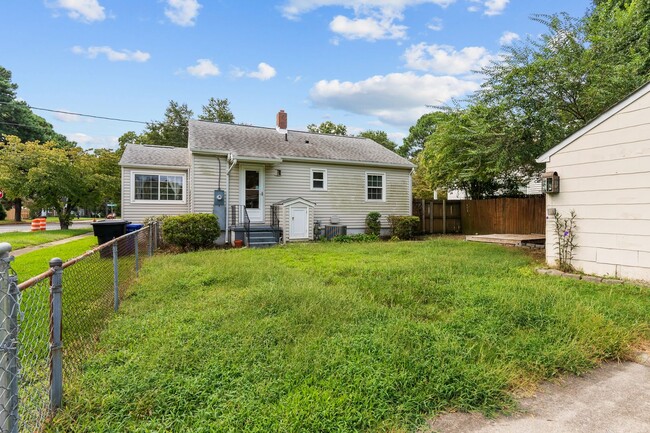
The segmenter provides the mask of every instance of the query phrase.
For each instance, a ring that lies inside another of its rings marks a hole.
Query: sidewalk
[[[94,234],[90,232],[85,234],[84,234],[59,240],[46,243],[38,245],[27,247],[10,252],[15,257],[17,257],[40,249],[64,244],[88,237]]]
[[[608,363],[580,377],[568,375],[558,381],[542,385],[534,397],[519,400],[519,412],[511,416],[501,416],[494,419],[489,419],[478,413],[448,413],[429,421],[428,428],[423,428],[420,433],[590,433],[597,432],[620,433],[650,433],[650,356],[641,353],[636,362]]]

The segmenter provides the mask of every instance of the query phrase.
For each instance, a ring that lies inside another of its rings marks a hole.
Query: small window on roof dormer
[[[322,191],[327,191],[327,170],[323,169],[311,169],[311,190]]]

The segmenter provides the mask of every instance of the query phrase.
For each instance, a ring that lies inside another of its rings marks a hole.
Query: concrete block
[[[597,283],[601,283],[603,279],[601,278],[603,277],[599,277],[587,275],[583,275],[582,278],[582,280],[589,282]]]
[[[623,284],[624,282],[623,280],[617,279],[607,278],[603,278],[602,281],[603,283],[608,284]]]
[[[536,269],[537,273],[541,274],[546,275],[550,274],[551,269],[540,268],[538,268]]]
[[[581,276],[579,274],[567,273],[562,273],[562,275],[560,276],[567,278],[579,280]]]

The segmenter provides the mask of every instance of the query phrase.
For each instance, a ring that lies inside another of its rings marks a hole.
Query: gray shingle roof
[[[288,141],[285,141],[285,135],[277,132],[274,128],[269,128],[208,122],[192,120],[189,123],[189,147],[191,151],[216,151],[234,153],[239,157],[280,159],[301,158],[366,163],[394,165],[408,167],[414,167],[410,162],[370,139],[343,136],[320,134],[290,130],[287,135]]]
[[[133,165],[165,166],[190,167],[190,153],[187,148],[183,148],[164,146],[129,144],[127,145],[120,161],[120,165],[124,166]]]

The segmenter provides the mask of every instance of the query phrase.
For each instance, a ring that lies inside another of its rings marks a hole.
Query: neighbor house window
[[[327,170],[321,169],[311,169],[311,190],[320,190],[327,191]]]
[[[180,175],[146,174],[134,174],[134,200],[143,201],[183,201],[184,176]]]
[[[370,200],[385,201],[385,173],[366,173],[366,199],[370,201]]]

